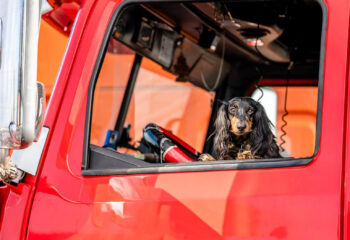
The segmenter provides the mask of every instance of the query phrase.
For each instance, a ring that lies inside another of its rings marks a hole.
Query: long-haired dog
[[[245,97],[242,98],[236,97],[222,104],[218,111],[215,126],[214,148],[216,156],[218,160],[231,160],[236,159],[240,160],[245,159],[270,158],[276,158],[281,157],[279,153],[279,148],[276,142],[275,137],[270,128],[272,124],[268,118],[262,105],[251,98]],[[216,160],[208,154],[202,154],[198,160],[205,161]]]

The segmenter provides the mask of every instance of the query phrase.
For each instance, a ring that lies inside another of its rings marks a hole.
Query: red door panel
[[[328,14],[324,77],[324,89],[322,95],[321,139],[318,152],[311,164],[306,166],[285,168],[152,174],[120,176],[101,176],[85,177],[81,176],[82,153],[84,133],[86,102],[90,77],[108,21],[116,5],[115,1],[103,0],[95,3],[86,24],[77,25],[82,35],[79,41],[72,37],[67,55],[73,58],[64,61],[68,62],[73,61],[71,65],[63,65],[52,98],[53,104],[48,113],[58,117],[46,119],[45,125],[50,126],[50,134],[46,153],[40,167],[40,177],[32,207],[27,235],[28,239],[171,239],[314,239],[323,240],[340,239],[341,219],[341,206],[344,110],[347,66],[348,20],[349,0],[327,1]],[[83,17],[89,9],[84,8],[84,1],[80,13]],[[74,40],[80,43],[79,48],[75,49]]]

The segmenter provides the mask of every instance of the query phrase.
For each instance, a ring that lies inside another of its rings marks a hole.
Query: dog
[[[262,105],[258,102],[248,97],[235,97],[227,102],[223,102],[218,111],[215,123],[214,150],[218,161],[219,160],[239,160],[250,159],[273,158],[277,158],[281,157],[278,146],[276,142],[275,137],[271,130],[272,123],[270,122]],[[209,161],[216,160],[209,154],[202,154],[199,158],[200,161]]]

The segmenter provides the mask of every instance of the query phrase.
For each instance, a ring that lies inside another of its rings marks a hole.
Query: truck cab
[[[349,1],[315,0],[277,1],[273,0],[253,1],[186,1],[110,0],[86,1],[69,0],[65,1],[49,1],[53,9],[42,16],[42,20],[49,24],[53,30],[69,38],[55,84],[51,91],[40,136],[35,143],[25,149],[13,151],[11,158],[19,172],[19,178],[4,183],[0,188],[0,239],[347,239],[349,211],[348,168],[348,117]],[[215,156],[213,145],[214,124],[220,105],[235,97],[252,97],[263,105],[274,127],[272,128],[281,151],[281,158],[238,160],[233,159],[205,162],[197,160],[203,152]],[[160,133],[172,143],[171,147],[165,148],[151,138]],[[178,152],[170,157],[165,155],[177,148]]]

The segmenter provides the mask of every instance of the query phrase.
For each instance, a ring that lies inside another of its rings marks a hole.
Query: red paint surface
[[[26,177],[25,183],[16,188],[1,188],[0,193],[2,206],[0,239],[20,239],[25,233],[28,239],[200,239],[314,239],[323,240],[349,238],[347,226],[349,225],[349,190],[343,187],[343,158],[347,164],[344,179],[348,182],[349,162],[349,145],[344,135],[349,133],[346,123],[345,107],[348,103],[346,83],[348,78],[349,8],[350,0],[341,0],[327,1],[328,13],[324,76],[324,88],[322,102],[321,137],[319,150],[310,165],[299,167],[268,169],[238,170],[184,173],[172,173],[117,176],[81,177],[81,166],[87,92],[90,78],[108,21],[117,4],[111,0],[90,1],[86,0],[82,5],[56,85],[46,117],[45,125],[51,128],[37,177]],[[342,197],[344,193],[345,232],[343,230]]]

